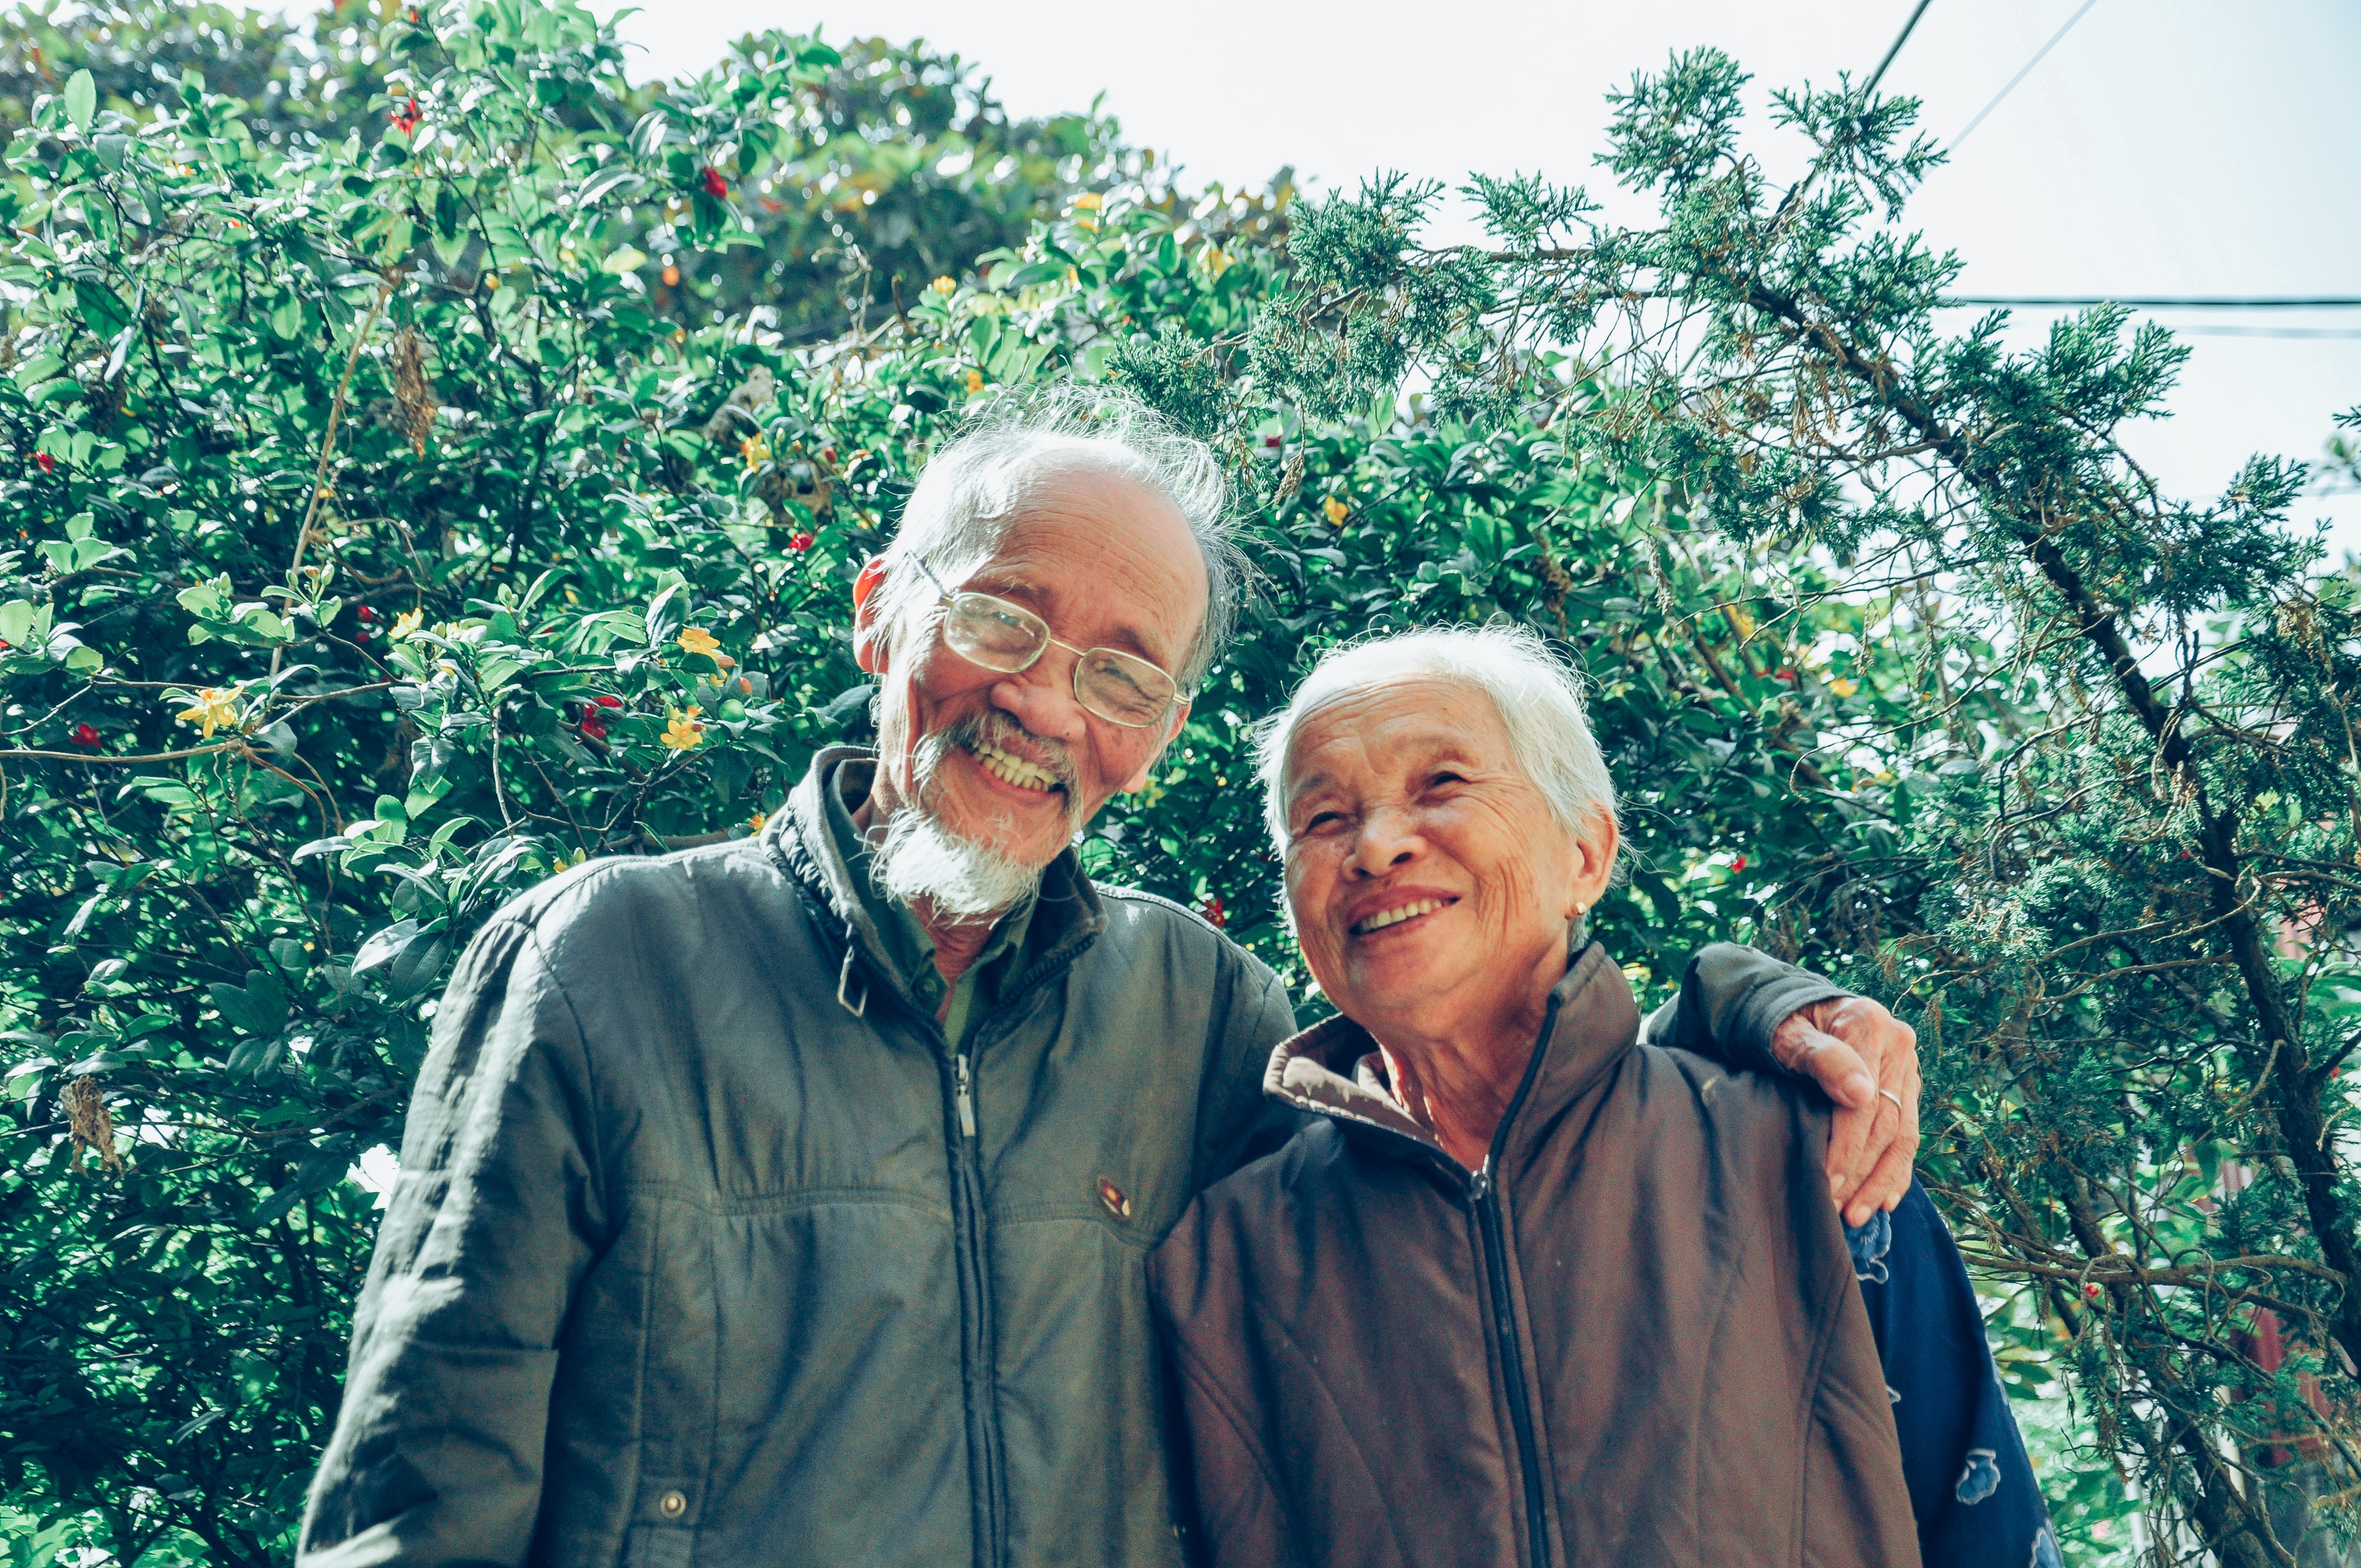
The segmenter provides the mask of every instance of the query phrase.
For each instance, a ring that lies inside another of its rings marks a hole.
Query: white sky
[[[1046,114],[1083,107],[1100,92],[1133,142],[1168,151],[1197,180],[1258,185],[1286,162],[1313,189],[1345,185],[1382,168],[1456,183],[1469,171],[1537,171],[1602,192],[1603,93],[1683,48],[1712,42],[1752,71],[1755,116],[1771,87],[1872,71],[1915,0],[1654,0],[1331,5],[1213,0],[1170,5],[990,5],[948,0],[867,0],[858,7],[806,0],[669,0],[622,24],[647,75],[690,73],[712,62],[730,38],[763,27],[928,40],[983,66],[1014,113]],[[2361,7],[2345,0],[2101,0],[1929,181],[1905,220],[1967,259],[1961,291],[1981,294],[2361,295]],[[2361,402],[2361,336],[2312,338],[2199,334],[2170,418],[2136,432],[2129,444],[2175,492],[2191,498],[2216,495],[2251,452],[2317,458],[2335,412]],[[1925,100],[1923,126],[1948,143],[2076,10],[2081,0],[1934,0],[1882,85]],[[2338,312],[2154,313],[2169,324],[2361,332],[2361,309]],[[2336,546],[2361,552],[2361,495],[2307,497],[2295,520],[2332,520]],[[1795,163],[1794,144],[1763,129],[1755,142],[1774,171]],[[2047,314],[2020,312],[2021,338],[2033,340]]]

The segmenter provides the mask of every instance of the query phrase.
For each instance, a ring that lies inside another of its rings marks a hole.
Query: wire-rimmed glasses
[[[1087,711],[1120,727],[1146,729],[1168,720],[1180,696],[1177,681],[1159,667],[1135,655],[1107,647],[1079,648],[1054,638],[1045,620],[1023,607],[985,593],[948,589],[923,559],[910,557],[939,593],[944,643],[965,660],[995,673],[1016,674],[1029,669],[1052,645],[1076,654],[1072,688],[1077,700]]]

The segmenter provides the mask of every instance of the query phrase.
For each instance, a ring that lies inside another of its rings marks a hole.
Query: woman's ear
[[[1119,793],[1135,794],[1145,789],[1157,764],[1186,722],[1191,703],[1184,699],[1180,705],[1163,734],[1134,775],[1120,786]]]
[[[855,610],[853,625],[856,662],[862,673],[878,676],[886,673],[890,653],[890,641],[873,593],[884,577],[884,557],[873,557],[862,566],[852,589]]]
[[[1589,830],[1578,843],[1578,859],[1570,892],[1567,917],[1573,920],[1596,906],[1612,880],[1620,837],[1612,813],[1601,812],[1593,817]]]

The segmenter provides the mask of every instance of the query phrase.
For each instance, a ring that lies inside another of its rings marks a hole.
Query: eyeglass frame
[[[951,652],[976,667],[996,674],[1021,674],[1037,664],[1051,645],[1077,655],[1071,683],[1076,702],[1093,716],[1124,729],[1154,729],[1168,722],[1189,699],[1179,679],[1155,663],[1126,650],[1102,645],[1082,648],[1057,639],[1045,618],[1025,606],[979,590],[949,588],[921,556],[914,554],[908,557],[940,595],[935,608],[946,610],[954,599],[966,594],[1004,607],[1040,626],[1043,643],[1026,663],[1012,670],[997,670],[952,647]],[[1137,723],[1113,717],[1093,707],[1083,692],[1081,679],[1084,658],[1093,652],[1104,652],[1141,663],[1163,676],[1173,687],[1173,694],[1158,718]]]

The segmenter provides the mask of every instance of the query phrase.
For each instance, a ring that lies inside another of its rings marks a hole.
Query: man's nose
[[[1415,814],[1400,807],[1385,806],[1367,814],[1354,843],[1354,853],[1347,871],[1356,875],[1373,878],[1413,861],[1426,849]]]
[[[1077,744],[1085,738],[1087,717],[1075,696],[1073,683],[1075,655],[1053,645],[1027,670],[1000,678],[992,688],[992,701],[1034,735]]]

